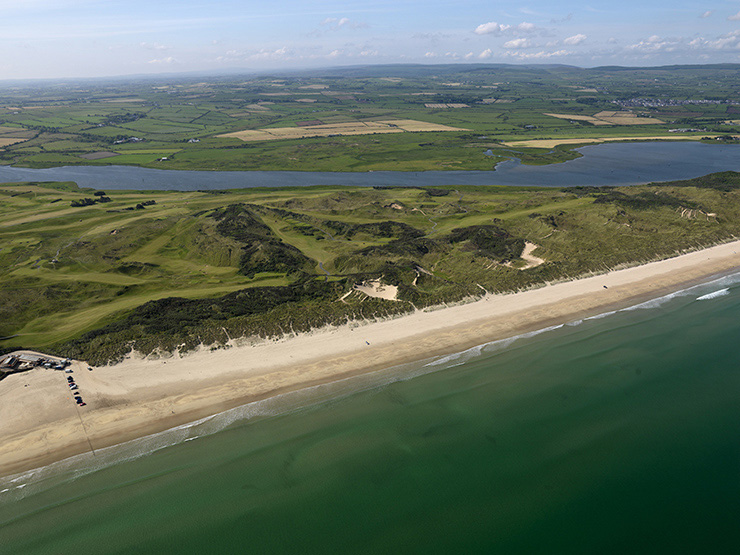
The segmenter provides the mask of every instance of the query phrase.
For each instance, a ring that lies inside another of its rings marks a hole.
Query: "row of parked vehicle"
[[[68,385],[73,394],[73,396],[77,404],[81,407],[86,406],[86,404],[83,400],[80,394],[77,392],[79,388],[75,382],[73,376],[67,376]],[[68,369],[67,371],[71,373]]]

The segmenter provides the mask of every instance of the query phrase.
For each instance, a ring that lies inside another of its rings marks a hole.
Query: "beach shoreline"
[[[263,399],[435,357],[461,352],[476,346],[628,307],[740,270],[740,240],[659,261],[510,294],[486,296],[471,303],[416,312],[388,320],[360,324],[354,323],[273,341],[234,341],[229,348],[212,350],[205,348],[184,356],[132,356],[120,364],[88,370],[85,363],[73,363],[74,375],[87,406],[77,407],[71,397],[63,373],[41,368],[8,377],[0,383],[0,478],[47,465],[86,452],[109,447],[166,430]]]

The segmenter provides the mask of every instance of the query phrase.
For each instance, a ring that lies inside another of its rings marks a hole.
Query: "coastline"
[[[131,357],[122,363],[88,372],[84,363],[75,362],[74,375],[88,406],[79,409],[70,397],[64,374],[40,368],[6,378],[0,385],[0,477],[47,465],[87,451],[107,447],[162,431],[262,399],[408,363],[463,351],[472,347],[632,305],[689,287],[740,268],[740,240],[664,260],[508,295],[488,295],[476,302],[414,313],[393,319],[363,324],[351,324],[274,341],[239,341],[227,349],[203,350],[181,357]]]

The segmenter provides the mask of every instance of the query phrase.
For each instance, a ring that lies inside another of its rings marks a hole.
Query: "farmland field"
[[[256,141],[290,139],[294,139],[310,137],[325,137],[337,135],[364,135],[388,133],[417,132],[460,131],[465,131],[465,129],[413,120],[390,120],[386,121],[367,121],[347,123],[323,124],[297,127],[269,128],[262,130],[248,130],[219,135],[219,137],[231,137],[238,138],[244,141]]]
[[[444,66],[379,66],[295,72],[269,76],[251,75],[215,79],[151,78],[127,81],[44,84],[0,88],[0,163],[40,168],[58,165],[126,164],[168,169],[348,171],[392,170],[413,171],[451,169],[489,170],[499,161],[518,157],[525,165],[560,162],[575,156],[562,148],[552,153],[552,145],[574,145],[605,141],[661,137],[734,141],[740,130],[735,114],[740,113],[740,73],[732,66],[676,66],[668,68],[570,68],[563,66],[517,66],[473,64]],[[89,155],[106,151],[120,156],[104,158]]]

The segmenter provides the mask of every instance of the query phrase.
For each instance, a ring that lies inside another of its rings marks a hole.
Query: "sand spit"
[[[224,349],[203,349],[187,356],[147,357],[131,356],[121,364],[88,370],[83,363],[73,362],[74,378],[88,406],[78,408],[72,399],[64,373],[42,368],[8,377],[0,383],[0,475],[7,475],[174,427],[259,399],[395,365],[459,351],[490,341],[635,304],[740,268],[740,240],[653,263],[507,295],[488,295],[472,303],[416,312],[403,317],[365,324],[351,324],[273,341],[239,341]]]

